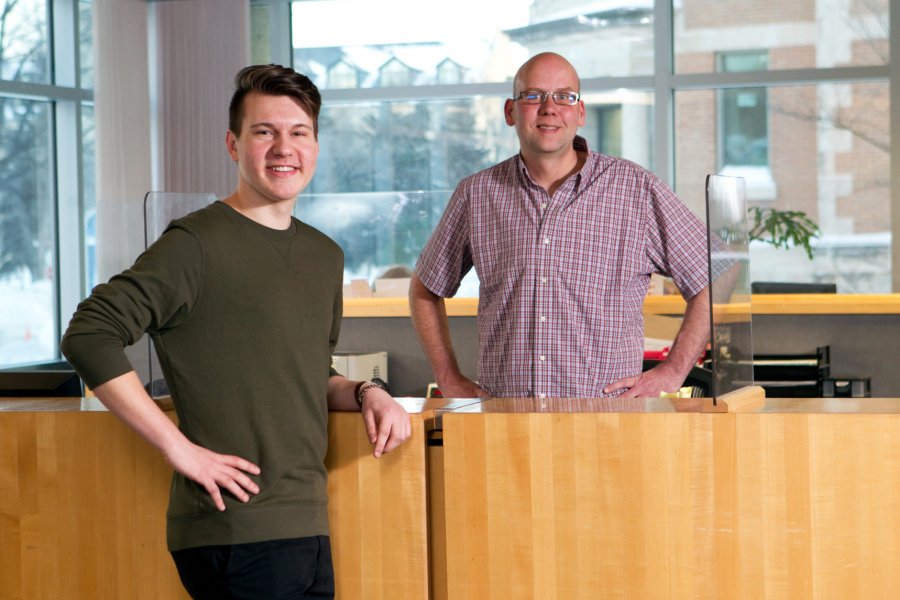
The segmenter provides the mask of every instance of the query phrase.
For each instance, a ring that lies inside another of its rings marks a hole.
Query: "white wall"
[[[184,0],[148,3],[144,0],[94,0],[97,221],[98,275],[101,282],[128,267],[143,249],[143,198],[147,191],[211,192],[223,197],[231,192],[238,177],[224,146],[228,109],[235,73],[249,63],[249,0]],[[142,380],[148,380],[148,343],[143,340],[127,351]]]
[[[236,172],[224,148],[228,106],[235,72],[249,63],[249,0],[186,0],[148,3],[143,0],[96,0],[94,4],[96,134],[97,144],[98,269],[101,281],[129,266],[143,247],[143,221],[142,200],[146,191],[211,192],[223,197],[236,185]]]

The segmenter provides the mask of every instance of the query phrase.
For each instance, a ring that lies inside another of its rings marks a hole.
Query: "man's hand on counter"
[[[673,373],[671,368],[665,363],[661,363],[660,365],[632,377],[621,379],[605,387],[603,392],[608,394],[622,389],[626,390],[618,397],[625,398],[648,397],[659,397],[661,393],[673,393],[679,390],[685,377],[677,373]]]
[[[442,398],[487,398],[491,395],[479,386],[476,382],[460,374],[456,378],[446,381],[439,381],[438,385]]]
[[[360,407],[368,438],[373,445],[373,453],[376,458],[398,447],[410,437],[411,433],[410,417],[406,410],[398,403],[383,389],[376,387],[368,388],[362,399]]]

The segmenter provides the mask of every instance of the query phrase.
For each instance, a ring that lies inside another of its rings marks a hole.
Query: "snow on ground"
[[[55,338],[53,283],[51,279],[32,280],[29,274],[19,274],[0,278],[0,367],[26,363],[56,359],[58,354]]]

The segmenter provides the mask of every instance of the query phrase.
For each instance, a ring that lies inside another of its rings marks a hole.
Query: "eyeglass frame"
[[[557,91],[553,92],[540,90],[526,90],[521,92],[512,100],[519,100],[528,105],[541,105],[545,103],[548,98],[552,98],[554,104],[562,106],[573,106],[577,104],[581,97],[580,92],[568,91]],[[535,94],[539,95],[539,102],[529,102],[523,97],[528,94]],[[567,97],[565,102],[558,102],[557,95],[563,95]],[[570,103],[568,100],[572,99],[572,95],[574,98]]]

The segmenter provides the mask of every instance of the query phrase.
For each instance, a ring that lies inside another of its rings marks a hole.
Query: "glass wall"
[[[471,84],[511,81],[515,69],[537,49],[558,52],[568,57],[583,78],[646,75],[653,73],[653,2],[648,0],[624,0],[620,2],[523,0],[441,2],[434,0],[301,0],[292,3],[293,66],[311,77],[321,89],[332,89]]]
[[[889,152],[887,83],[828,83],[810,86],[774,86],[767,88],[733,88],[726,91],[732,99],[745,93],[752,98],[764,97],[761,114],[755,116],[756,123],[742,124],[722,100],[723,90],[701,90],[679,91],[676,95],[676,169],[677,191],[683,198],[700,198],[704,173],[714,172],[742,176],[746,181],[750,207],[803,211],[820,227],[820,236],[812,242],[813,257],[809,257],[803,248],[779,249],[758,240],[751,244],[751,278],[756,281],[835,282],[842,293],[882,293],[890,291],[891,282]],[[726,161],[737,130],[747,132],[741,139],[751,139],[749,132],[757,132],[757,151],[749,155],[753,162]]]
[[[780,250],[760,239],[751,244],[751,276],[754,281],[835,282],[840,293],[883,293],[891,291],[890,93],[886,69],[889,51],[889,8],[887,0],[804,0],[787,4],[764,0],[692,0],[675,4],[673,24],[675,73],[701,75],[702,84],[674,88],[675,189],[684,197],[697,198],[705,172],[744,177],[751,207],[765,211],[800,211],[819,227],[819,236],[811,242],[810,253],[801,247]]]
[[[89,81],[91,68],[80,61],[82,41],[90,45],[90,1],[73,2],[40,0],[0,0],[0,182],[0,292],[0,367],[57,360],[60,325],[60,298],[81,295],[81,277],[62,277],[61,256],[81,256],[83,234],[70,226],[71,221],[59,215],[81,215],[82,179],[78,166],[92,171],[92,160],[82,161],[80,153],[83,107],[90,104],[90,93],[77,83],[82,77]],[[61,206],[59,198],[67,198],[72,206]],[[64,289],[63,280],[72,280],[71,289]],[[74,261],[76,271],[85,263]]]
[[[503,123],[502,102],[511,92],[511,77],[527,56],[553,50],[569,58],[580,74],[588,113],[583,133],[593,149],[633,160],[666,179],[697,214],[704,215],[702,190],[707,173],[744,177],[751,207],[767,211],[799,211],[820,229],[808,248],[777,249],[762,238],[751,243],[752,279],[836,282],[840,293],[891,291],[891,191],[889,181],[890,115],[888,58],[890,47],[888,0],[801,0],[787,4],[770,0],[708,0],[595,2],[586,0],[513,0],[447,3],[434,0],[298,0],[291,3],[292,64],[323,88],[322,154],[311,191],[318,194],[429,191],[447,199],[458,180],[517,151],[514,132]],[[415,252],[401,258],[411,266]]]
[[[326,196],[346,220],[319,224],[336,239],[343,239],[350,222],[357,232],[369,225],[404,227],[394,236],[374,235],[346,241],[347,278],[365,277],[372,281],[381,271],[397,264],[411,267],[459,180],[518,152],[515,131],[504,122],[503,103],[512,94],[512,79],[518,66],[537,51],[556,51],[566,55],[579,71],[588,120],[581,133],[594,149],[628,158],[648,167],[653,167],[653,95],[650,91],[654,60],[652,1],[614,3],[514,0],[492,3],[468,1],[454,3],[401,1],[321,1],[292,2],[293,66],[309,75],[324,92],[325,101],[320,124],[320,154],[317,172],[309,191],[321,199],[299,202],[317,204]],[[427,210],[408,212],[406,208],[391,207],[388,198],[408,198],[417,191],[428,192]],[[375,248],[372,242],[407,239],[405,250],[395,253],[396,246]],[[610,84],[637,78],[644,82],[644,89]],[[477,281],[463,287],[459,295],[477,295]],[[253,17],[258,24],[271,17],[264,11],[256,11]],[[357,210],[364,197],[374,202],[366,211]],[[340,22],[342,27],[321,27],[326,22]],[[373,257],[385,257],[385,264],[372,264]],[[385,191],[394,195],[359,195]],[[397,222],[391,215],[406,214]],[[403,14],[403,19],[384,18]]]

